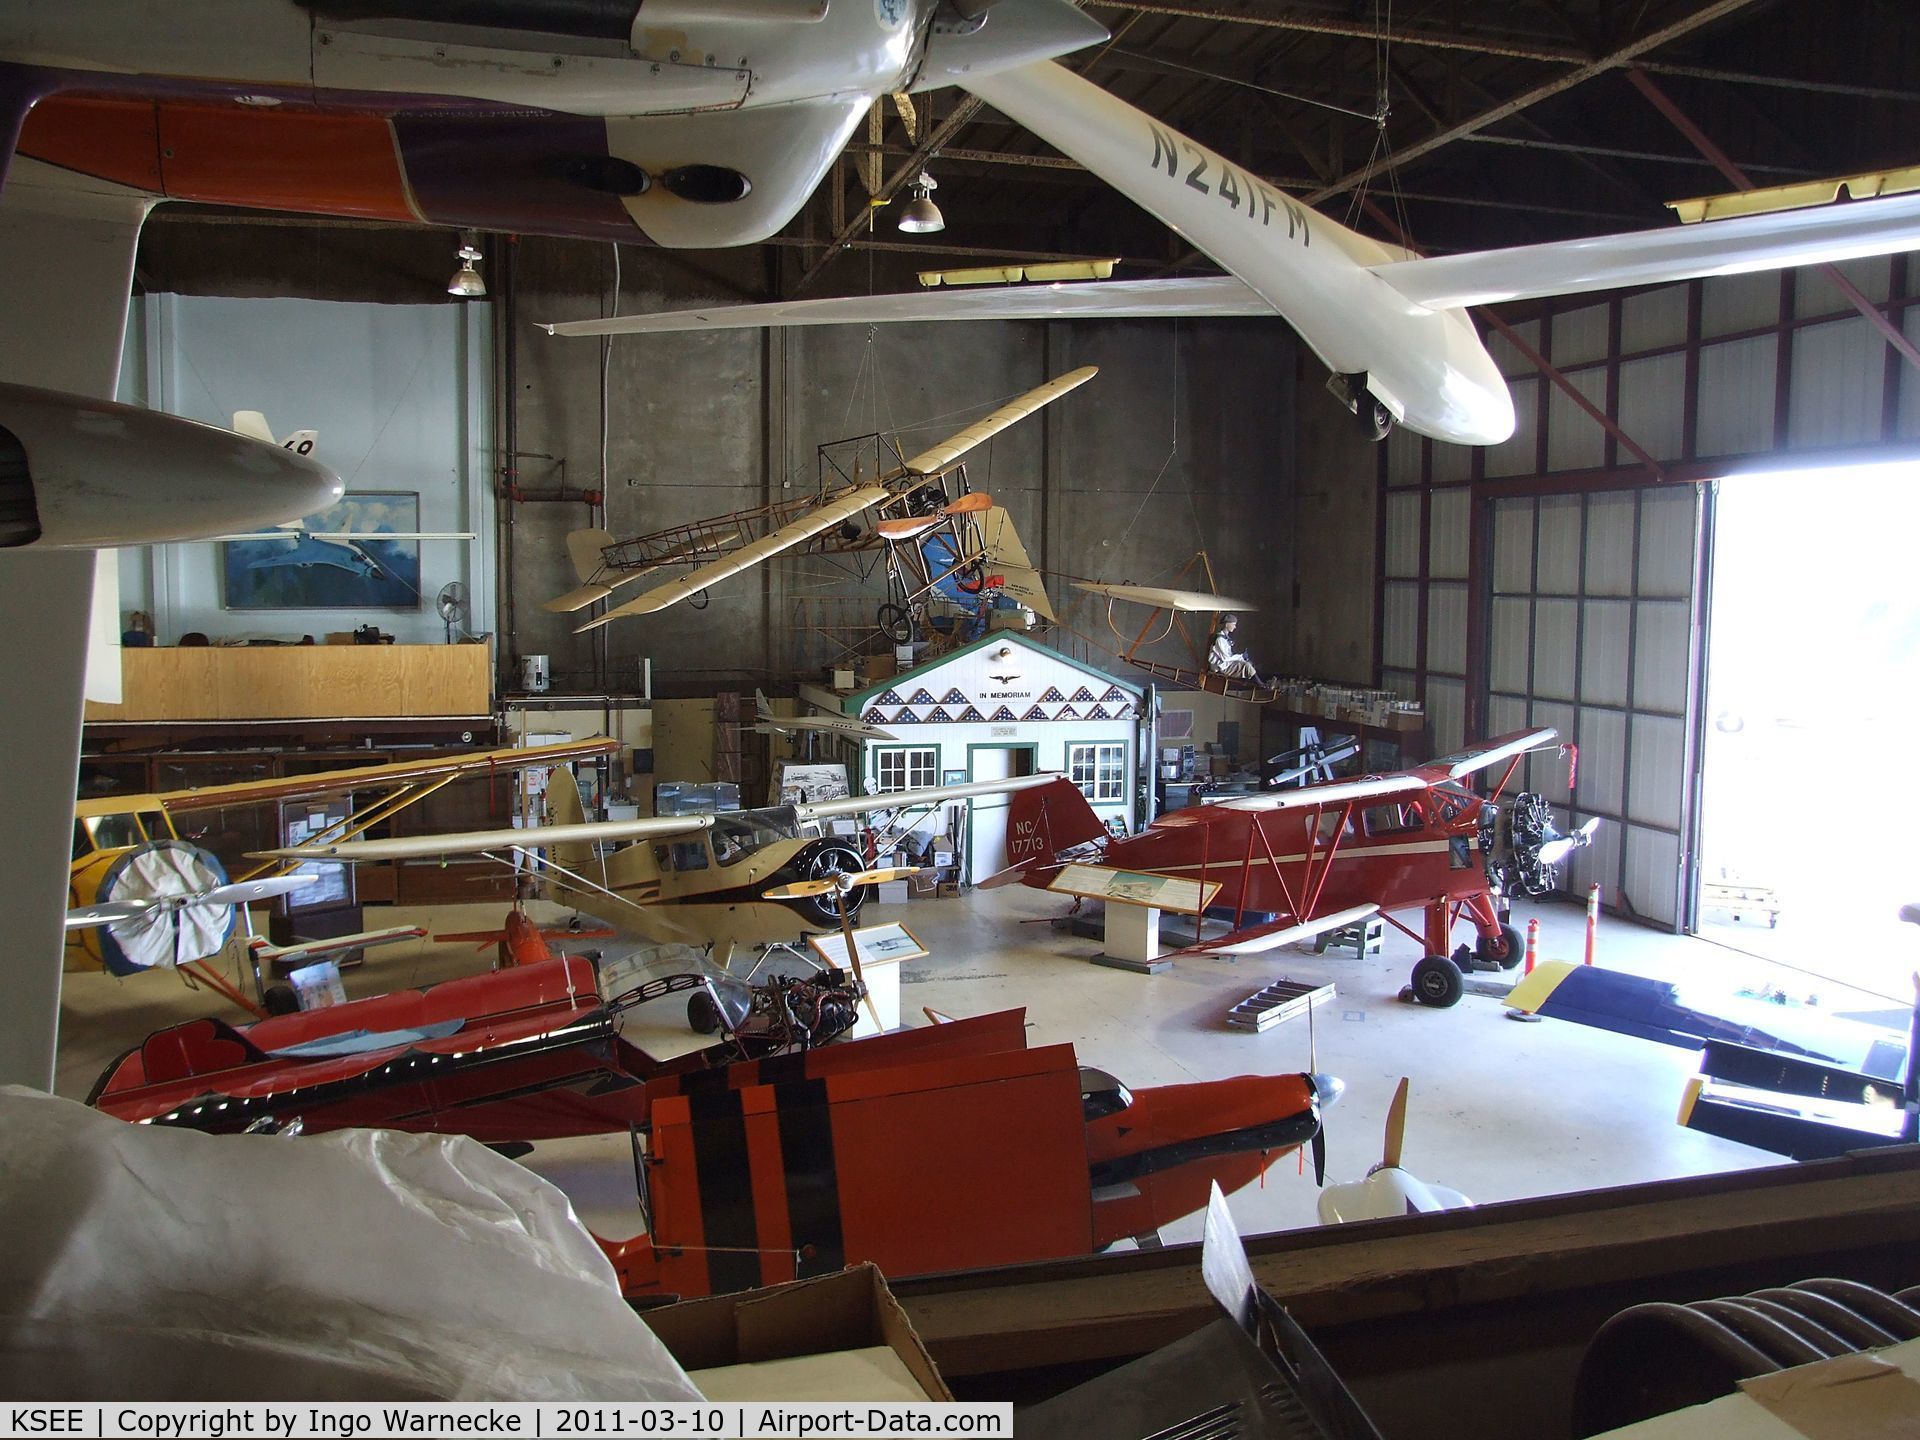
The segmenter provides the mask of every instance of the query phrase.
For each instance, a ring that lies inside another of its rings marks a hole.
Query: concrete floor
[[[1385,1110],[1400,1075],[1413,1078],[1405,1165],[1483,1202],[1778,1163],[1773,1156],[1679,1128],[1673,1118],[1694,1054],[1554,1021],[1515,1023],[1496,1000],[1470,994],[1452,1010],[1434,1011],[1396,1000],[1419,949],[1392,930],[1379,957],[1285,949],[1263,957],[1182,959],[1161,975],[1141,976],[1088,964],[1099,944],[1053,927],[1064,901],[1019,887],[868,911],[870,918],[902,919],[933,953],[903,971],[902,1019],[920,1024],[922,1005],[960,1016],[1025,1005],[1033,1044],[1074,1041],[1082,1063],[1106,1068],[1134,1087],[1309,1068],[1309,1033],[1304,1016],[1254,1036],[1224,1026],[1225,1010],[1276,977],[1336,984],[1337,999],[1315,1014],[1317,1066],[1347,1081],[1346,1098],[1328,1114],[1329,1180],[1357,1179],[1379,1158]],[[235,1012],[170,976],[69,975],[63,997],[58,1092],[82,1099],[107,1062],[153,1028],[198,1014]],[[542,1145],[527,1162],[567,1190],[586,1221],[611,1239],[638,1230],[626,1138],[620,1135]],[[1638,972],[1752,983],[1768,966],[1712,945],[1603,920],[1601,962]],[[467,974],[489,962],[471,947],[416,942],[373,953],[347,981],[355,996]],[[1243,1233],[1314,1224],[1315,1186],[1285,1162],[1231,1200]],[[1520,910],[1541,920],[1543,958],[1579,958],[1584,915],[1576,906],[1549,904]],[[498,906],[457,906],[417,915],[442,932],[498,925]],[[1165,1232],[1168,1241],[1198,1239],[1199,1220],[1193,1216]],[[378,923],[408,923],[416,912],[394,911]]]

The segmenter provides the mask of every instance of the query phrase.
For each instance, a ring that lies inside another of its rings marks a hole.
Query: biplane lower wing
[[[1240,929],[1210,941],[1199,941],[1178,954],[1240,955],[1262,953],[1362,922],[1378,914],[1381,907],[1376,904],[1364,904],[1350,907],[1305,921],[1283,919]]]
[[[621,617],[655,613],[691,597],[702,590],[799,545],[888,499],[891,492],[883,486],[864,486],[836,498],[768,534],[663,585],[654,588],[576,628],[575,633],[584,633]]]
[[[428,932],[421,926],[394,926],[279,947],[258,936],[247,945],[256,959],[272,964],[301,965],[330,958],[351,951],[424,938]]]

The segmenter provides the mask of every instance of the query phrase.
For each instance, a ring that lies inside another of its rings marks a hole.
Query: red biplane
[[[821,1273],[869,1259],[896,1275],[1091,1254],[1122,1238],[1145,1236],[1205,1203],[1210,1183],[1238,1189],[1304,1143],[1323,1170],[1319,1110],[1342,1091],[1329,1075],[1260,1075],[1131,1091],[1106,1072],[1081,1067],[1071,1044],[1027,1049],[1023,1011],[1005,1012],[823,1046],[816,1042],[852,1028],[857,992],[836,972],[753,987],[720,971],[687,972],[667,953],[645,960],[561,957],[236,1028],[208,1018],[160,1031],[110,1066],[89,1102],[127,1121],[223,1132],[291,1126],[316,1131],[363,1125],[465,1134],[493,1144],[632,1131],[645,1235],[603,1243],[629,1296],[700,1295]],[[724,1018],[720,1038],[691,1033],[683,1009],[688,993],[705,989]],[[529,923],[515,939],[544,945]]]
[[[1427,953],[1413,971],[1412,997],[1430,1005],[1451,1006],[1463,992],[1463,963],[1512,968],[1522,957],[1523,945],[1506,918],[1508,876],[1540,870],[1505,855],[1489,859],[1500,835],[1496,801],[1524,755],[1555,740],[1553,728],[1515,732],[1402,773],[1363,777],[1232,799],[1162,815],[1136,837],[1111,837],[1074,784],[1064,780],[1016,794],[1009,810],[1007,852],[1012,865],[987,881],[1091,893],[1087,879],[1126,885],[1122,874],[1196,881],[1197,908],[1231,912],[1228,934],[1195,942],[1193,952],[1239,954],[1262,952],[1379,915],[1424,946]],[[1478,942],[1473,952],[1450,954],[1453,929],[1462,917],[1473,924]],[[1466,779],[1505,761],[1505,769],[1487,797],[1466,788]],[[1554,837],[1556,860],[1590,836]],[[1424,917],[1420,930],[1401,922],[1391,912],[1418,908]],[[1079,870],[1072,887],[1056,884],[1070,865]]]

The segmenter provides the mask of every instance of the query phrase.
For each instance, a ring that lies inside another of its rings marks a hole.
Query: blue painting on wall
[[[228,610],[380,609],[409,610],[421,607],[418,539],[369,538],[381,532],[410,536],[419,534],[417,493],[348,491],[336,505],[301,520],[299,530],[288,529],[286,537],[227,541],[223,545],[224,603]],[[343,533],[355,538],[320,538]]]

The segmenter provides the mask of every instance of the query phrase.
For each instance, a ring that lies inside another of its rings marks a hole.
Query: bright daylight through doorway
[[[1920,710],[1920,587],[1915,584],[1913,538],[1920,530],[1920,463],[1731,476],[1718,487],[1703,760],[1700,937],[1781,961],[1811,974],[1767,967],[1755,971],[1796,999],[1816,995],[1835,1008],[1873,1008],[1833,982],[1859,987],[1902,1007],[1908,1001],[1920,959],[1920,928],[1897,920],[1902,904],[1920,900],[1920,867],[1915,864],[1920,775],[1905,753]]]

